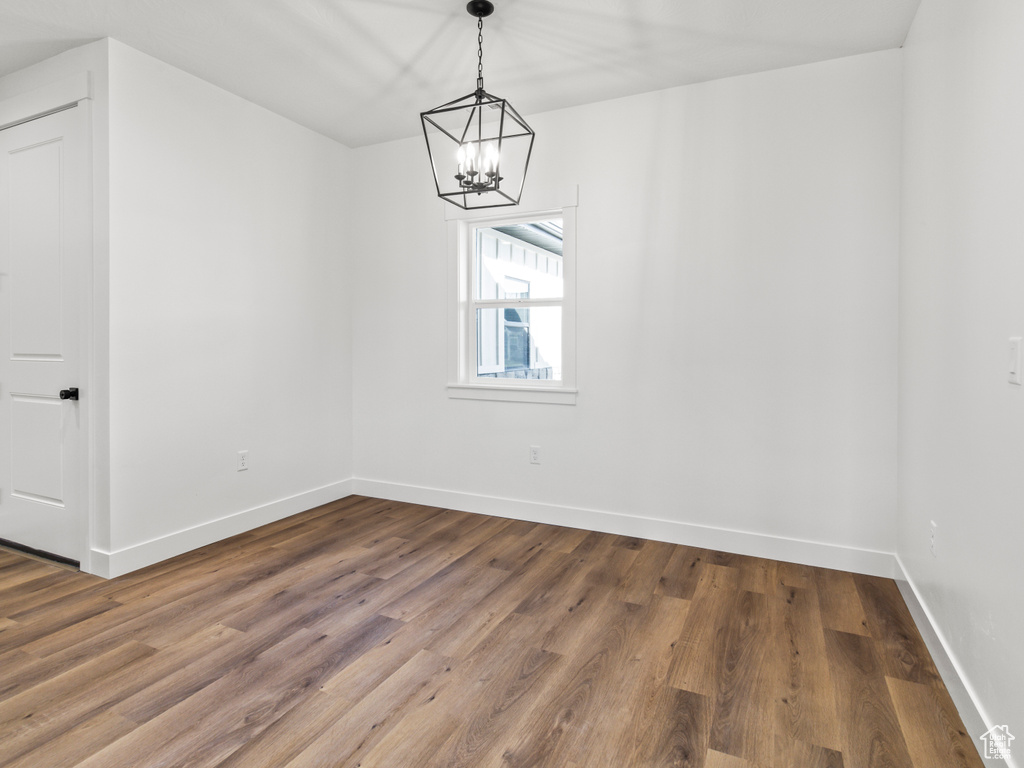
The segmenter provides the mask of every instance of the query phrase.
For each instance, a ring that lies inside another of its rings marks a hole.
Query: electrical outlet
[[[248,450],[242,450],[238,452],[237,459],[237,471],[243,471],[248,470],[249,466],[248,457]]]
[[[929,549],[933,557],[938,557],[937,550],[937,523],[933,520],[930,521],[929,534]]]
[[[531,464],[535,464],[539,465],[541,463],[540,456],[540,450],[539,446],[530,446],[529,451],[529,460]]]

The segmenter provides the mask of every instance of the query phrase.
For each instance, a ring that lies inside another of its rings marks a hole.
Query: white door
[[[80,402],[60,397],[81,385],[79,314],[87,258],[91,252],[90,201],[86,107],[78,106],[0,131],[0,540],[79,562],[86,551],[86,527],[80,498],[82,461],[82,414]]]

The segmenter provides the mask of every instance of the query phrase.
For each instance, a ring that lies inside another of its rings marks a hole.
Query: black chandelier
[[[466,5],[467,11],[478,19],[478,65],[476,90],[468,95],[421,113],[422,125],[439,198],[465,209],[474,209],[517,205],[521,197],[535,134],[508,101],[484,91],[482,62],[483,18],[492,14],[495,6],[486,0],[473,0]]]

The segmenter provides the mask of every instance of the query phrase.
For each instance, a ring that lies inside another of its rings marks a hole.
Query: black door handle
[[[73,388],[62,390],[60,391],[59,396],[61,400],[79,400],[79,391],[77,387],[71,387]]]

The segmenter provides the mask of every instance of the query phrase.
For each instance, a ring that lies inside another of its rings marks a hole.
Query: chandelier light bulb
[[[499,162],[499,152],[497,148],[494,144],[489,144],[487,148],[485,164],[485,172],[491,175],[496,175]]]

